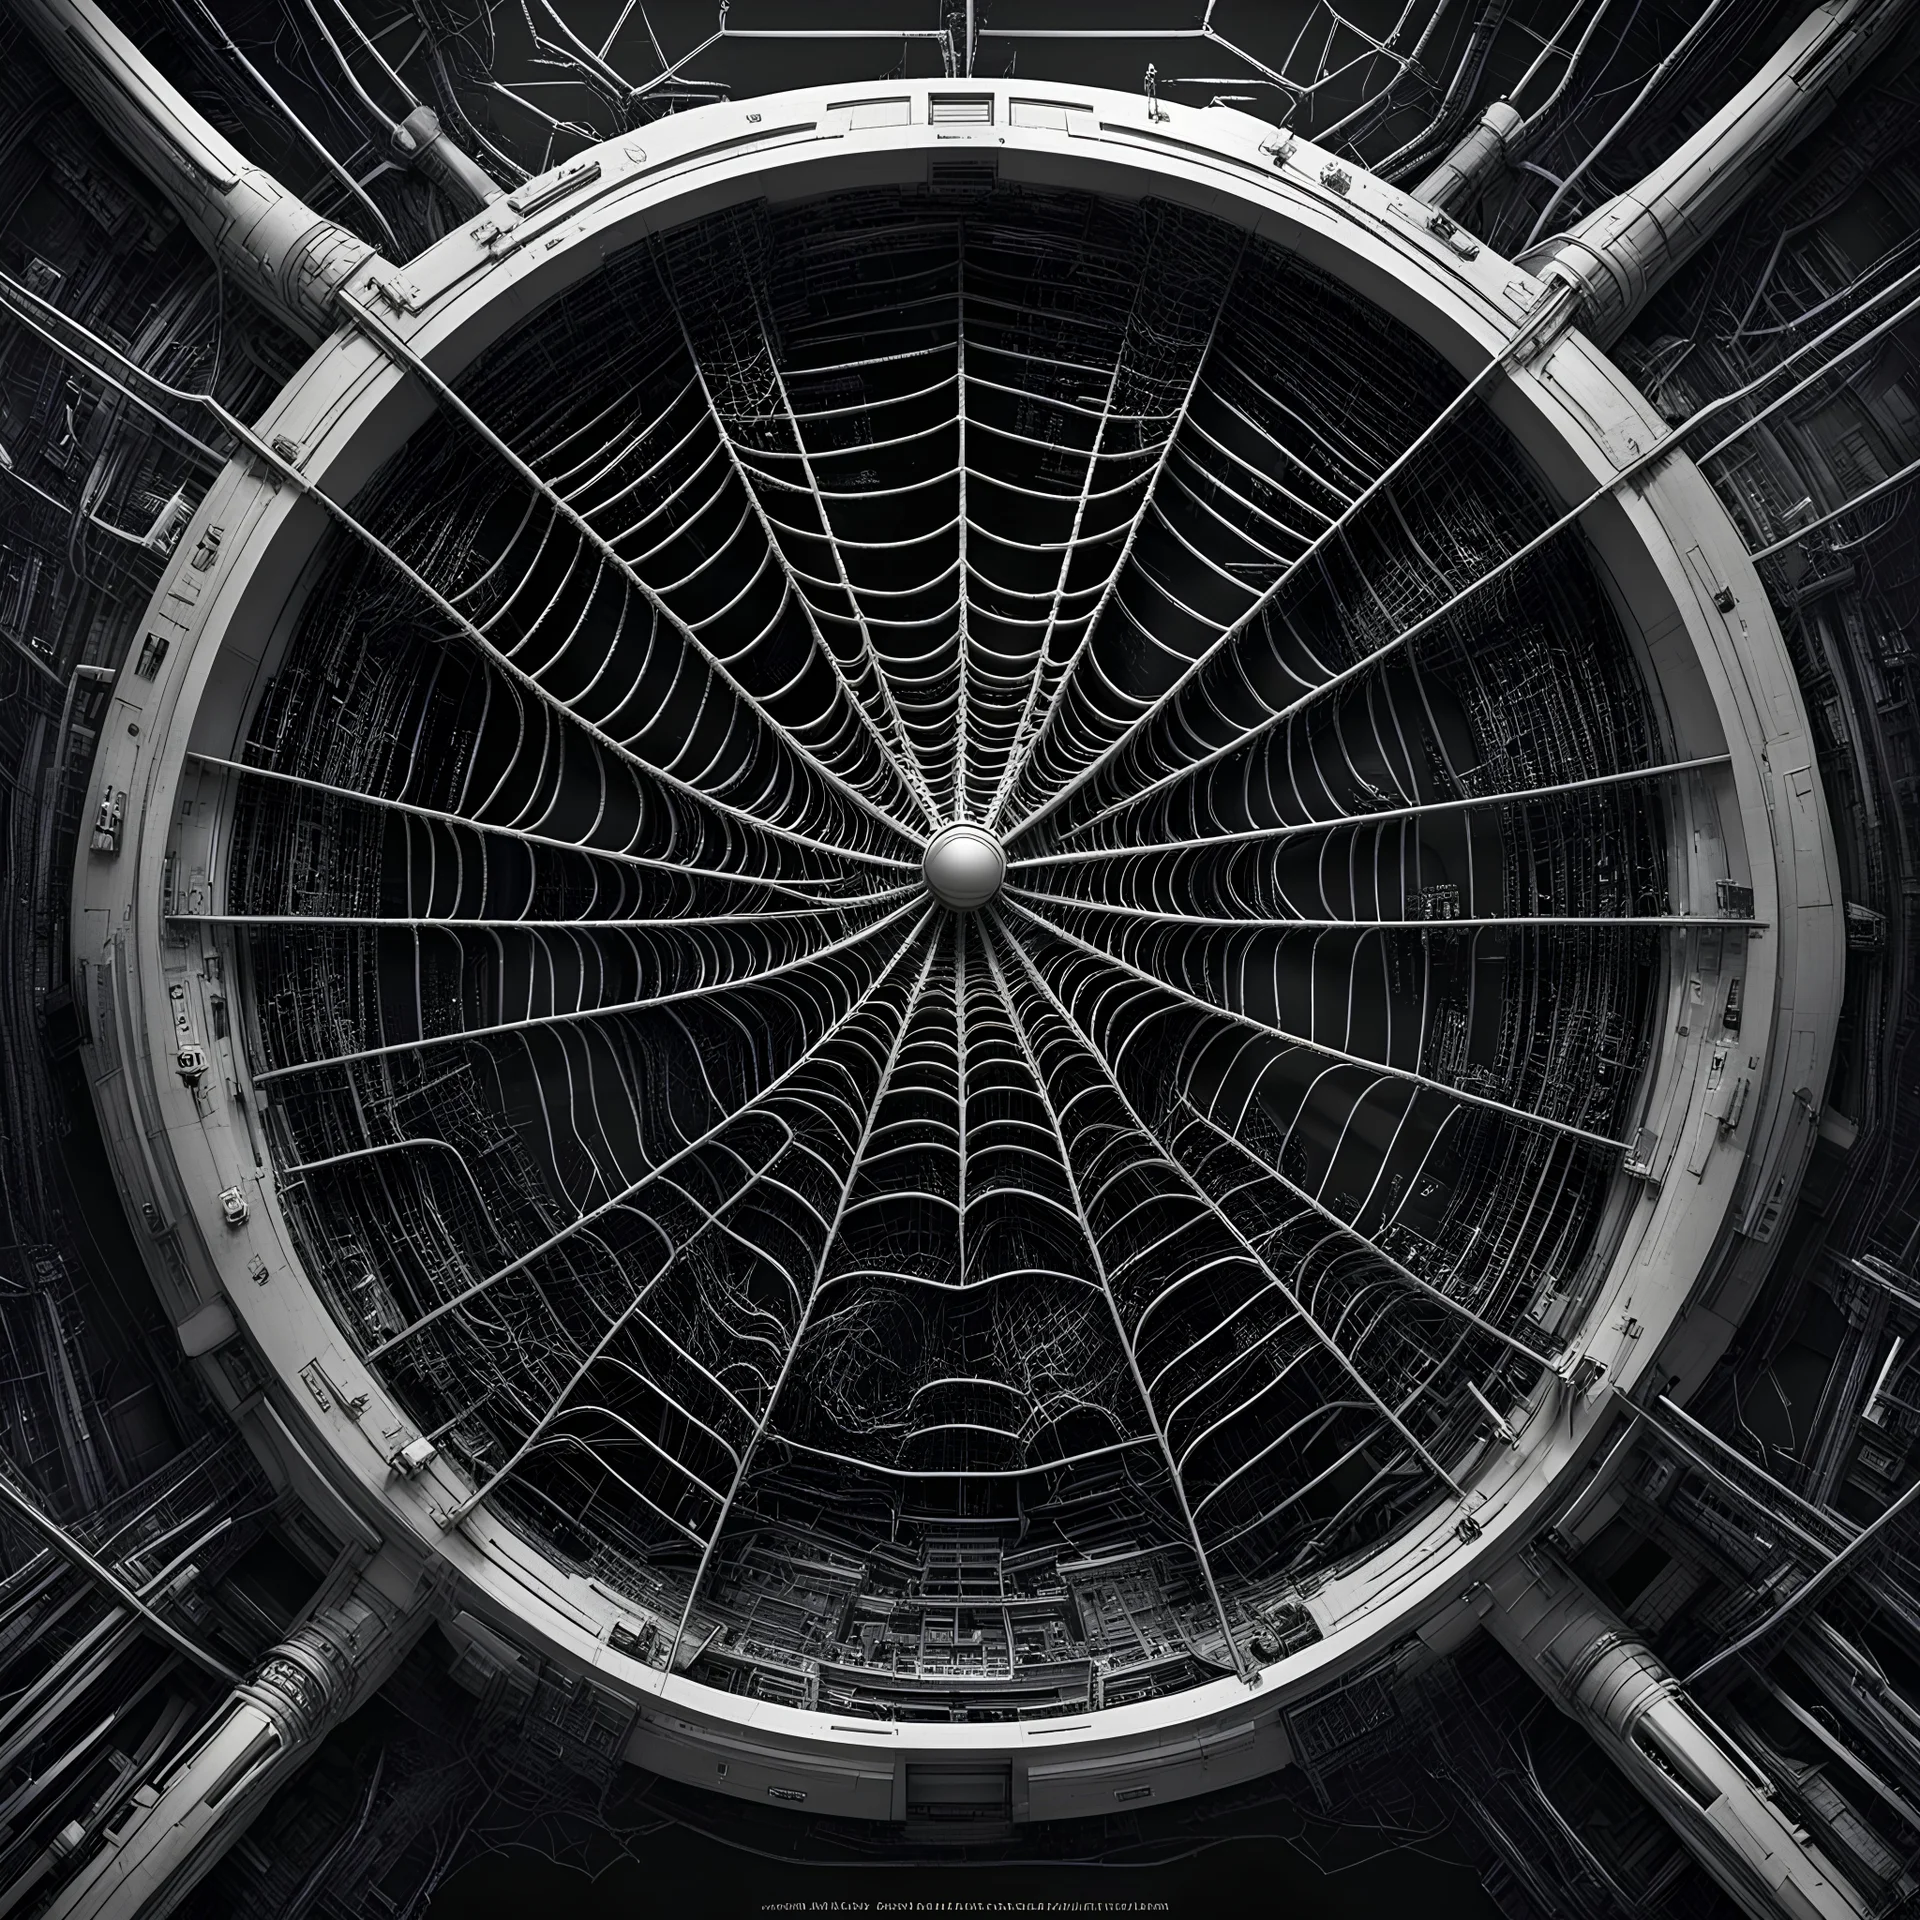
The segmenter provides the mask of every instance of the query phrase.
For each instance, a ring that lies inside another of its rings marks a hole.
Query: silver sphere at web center
[[[955,911],[970,911],[986,905],[1000,892],[1007,862],[999,842],[992,834],[976,826],[957,822],[942,829],[928,842],[923,859],[923,873],[928,889],[939,902]]]

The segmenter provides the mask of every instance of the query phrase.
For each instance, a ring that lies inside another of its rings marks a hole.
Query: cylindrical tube
[[[53,69],[173,205],[204,246],[233,273],[236,284],[298,337],[315,346],[333,330],[332,296],[353,273],[379,260],[373,247],[339,224],[324,218],[239,153],[171,84],[92,0],[16,0],[17,9]]]
[[[1753,1920],[1865,1920],[1873,1906],[1797,1833],[1773,1802],[1771,1785],[1749,1757],[1689,1697],[1658,1655],[1555,1556],[1538,1546],[1500,1569],[1469,1596],[1489,1632],[1570,1716],[1580,1722],[1682,1839],[1707,1872]]]
[[[1469,207],[1505,170],[1507,143],[1524,123],[1524,117],[1504,99],[1490,104],[1479,121],[1444,159],[1414,190],[1413,197],[1437,209],[1456,214]]]
[[[1670,157],[1633,187],[1594,210],[1568,232],[1521,256],[1521,265],[1574,284],[1583,296],[1582,328],[1603,347],[1617,338],[1664,283],[1699,250],[1770,172],[1781,157],[1829,116],[1840,97],[1912,16],[1911,0],[1829,0],[1810,15],[1757,75]]]
[[[427,106],[416,106],[395,129],[393,146],[404,159],[447,193],[465,214],[472,214],[504,195],[506,189],[494,181],[475,160],[446,135],[436,113]]]

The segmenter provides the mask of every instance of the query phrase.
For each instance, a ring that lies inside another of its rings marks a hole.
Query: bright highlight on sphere
[[[1005,856],[996,838],[981,828],[966,824],[953,824],[939,831],[928,844],[923,859],[923,875],[930,891],[944,906],[957,911],[972,911],[989,903],[998,894],[1005,875]]]

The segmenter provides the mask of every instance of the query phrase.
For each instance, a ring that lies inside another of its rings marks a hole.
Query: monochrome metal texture
[[[928,889],[942,905],[961,911],[972,911],[992,903],[1004,884],[1006,865],[1005,852],[996,837],[982,828],[961,821],[940,828],[927,843],[922,859],[923,873]]]
[[[128,798],[123,855],[80,859],[75,926],[108,1138],[177,1323],[223,1299],[268,1378],[241,1425],[315,1501],[441,1568],[476,1631],[507,1629],[639,1705],[632,1757],[721,1790],[897,1819],[898,1751],[1014,1754],[1022,1816],[1100,1811],[1140,1779],[1165,1798],[1284,1764],[1283,1703],[1464,1612],[1463,1594],[1586,1474],[1613,1388],[1700,1377],[1737,1323],[1812,1144],[1795,1089],[1822,1084],[1839,1000],[1840,894],[1800,697],[1744,545],[1675,434],[1576,331],[1564,295],[1471,243],[1421,203],[1243,115],[1093,93],[904,84],[687,112],[531,181],[394,275],[348,280],[328,339],[207,494],[148,615],[162,657],[118,686],[100,776]]]

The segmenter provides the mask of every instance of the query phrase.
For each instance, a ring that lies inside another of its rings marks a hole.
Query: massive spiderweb
[[[1502,567],[1556,517],[1461,380],[1396,323],[1280,249],[1188,209],[973,184],[719,212],[616,257],[493,350],[354,508],[389,551],[341,535],[246,743],[226,905],[242,939],[250,1045],[293,1222],[345,1333],[491,1509],[643,1611],[647,1655],[775,1695],[897,1713],[861,1675],[1054,1673],[1075,1657],[1157,1692],[1252,1659],[1303,1588],[1461,1488],[1463,1475],[1579,1310],[1643,1062],[1667,893],[1660,746],[1636,669],[1575,535]],[[1001,839],[1008,879],[989,907],[954,914],[921,885],[921,846],[956,819]]]

